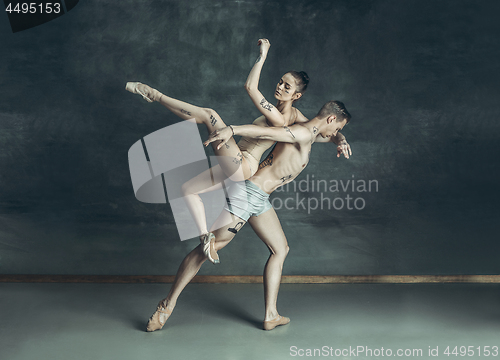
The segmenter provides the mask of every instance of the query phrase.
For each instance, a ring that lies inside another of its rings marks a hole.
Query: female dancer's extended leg
[[[208,233],[204,206],[199,194],[206,192],[215,190],[224,179],[230,178],[234,181],[241,181],[249,178],[252,174],[250,167],[246,159],[242,155],[235,141],[231,138],[221,149],[217,149],[218,143],[212,143],[215,153],[218,157],[219,165],[212,168],[206,171],[185,183],[182,188],[185,201],[202,236]],[[216,130],[226,127],[220,116],[212,109],[199,107],[167,96],[145,84],[137,83],[127,83],[126,89],[131,92],[142,95],[147,100],[151,102],[156,101],[160,103],[176,115],[185,120],[195,119],[196,123],[205,125],[210,133]]]
[[[134,93],[141,94],[143,97],[160,103],[176,115],[185,120],[195,119],[196,123],[205,125],[210,133],[216,130],[226,127],[226,125],[215,110],[208,108],[202,108],[167,96],[145,84],[137,83],[127,83],[126,89]],[[212,144],[215,154],[219,157],[219,161],[221,168],[228,177],[234,178],[235,182],[244,180],[252,175],[246,160],[242,155],[241,151],[232,137],[221,149],[217,149],[218,142]]]

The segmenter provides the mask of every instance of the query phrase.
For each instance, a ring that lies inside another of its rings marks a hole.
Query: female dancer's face
[[[299,93],[295,93],[297,88],[295,79],[289,72],[282,77],[276,87],[275,98],[280,101],[292,101],[297,99],[303,94]]]

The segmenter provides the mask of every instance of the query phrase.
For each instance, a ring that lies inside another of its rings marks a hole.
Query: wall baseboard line
[[[470,283],[493,284],[500,283],[500,275],[283,275],[281,284],[377,284],[375,283],[388,284],[449,283]],[[96,283],[119,284],[143,284],[166,283],[173,283],[175,276],[171,275],[56,275],[6,274],[0,276],[0,283]],[[190,282],[195,283],[219,283],[228,284],[235,283],[242,284],[263,283],[262,276],[246,275],[198,275]]]

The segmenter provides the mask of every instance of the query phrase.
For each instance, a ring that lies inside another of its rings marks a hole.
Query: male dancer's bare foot
[[[173,308],[166,307],[168,306],[167,305],[166,299],[160,301],[155,312],[150,318],[147,325],[146,331],[151,332],[162,329],[172,312]]]
[[[278,326],[287,324],[290,322],[290,318],[285,317],[278,315],[275,319],[263,322],[263,326],[264,330],[271,330]]]
[[[215,248],[215,237],[213,233],[210,232],[200,236],[200,241],[202,245],[203,251],[203,252],[208,259],[214,264],[216,264],[220,263],[219,257]]]
[[[132,93],[141,95],[146,101],[150,102],[159,101],[161,97],[163,94],[147,85],[143,84],[139,82],[127,82],[126,86],[126,90]]]

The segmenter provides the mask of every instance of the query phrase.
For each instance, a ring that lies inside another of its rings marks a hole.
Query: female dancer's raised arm
[[[267,119],[268,125],[275,126],[284,126],[291,125],[298,116],[303,116],[297,109],[292,108],[292,104],[300,98],[307,87],[309,80],[306,73],[293,71],[285,74],[280,80],[276,88],[274,95],[278,102],[276,107],[267,101],[258,88],[261,71],[267,56],[270,47],[270,43],[268,39],[259,39],[258,44],[260,47],[260,53],[249,75],[245,84],[245,88],[252,101],[257,108]]]
[[[288,125],[284,116],[278,109],[268,102],[258,88],[261,72],[270,47],[270,42],[266,39],[259,39],[258,44],[260,47],[260,53],[245,83],[245,88],[252,101],[257,108],[266,118],[271,126],[283,126]],[[296,94],[296,98],[300,97],[300,93]]]

